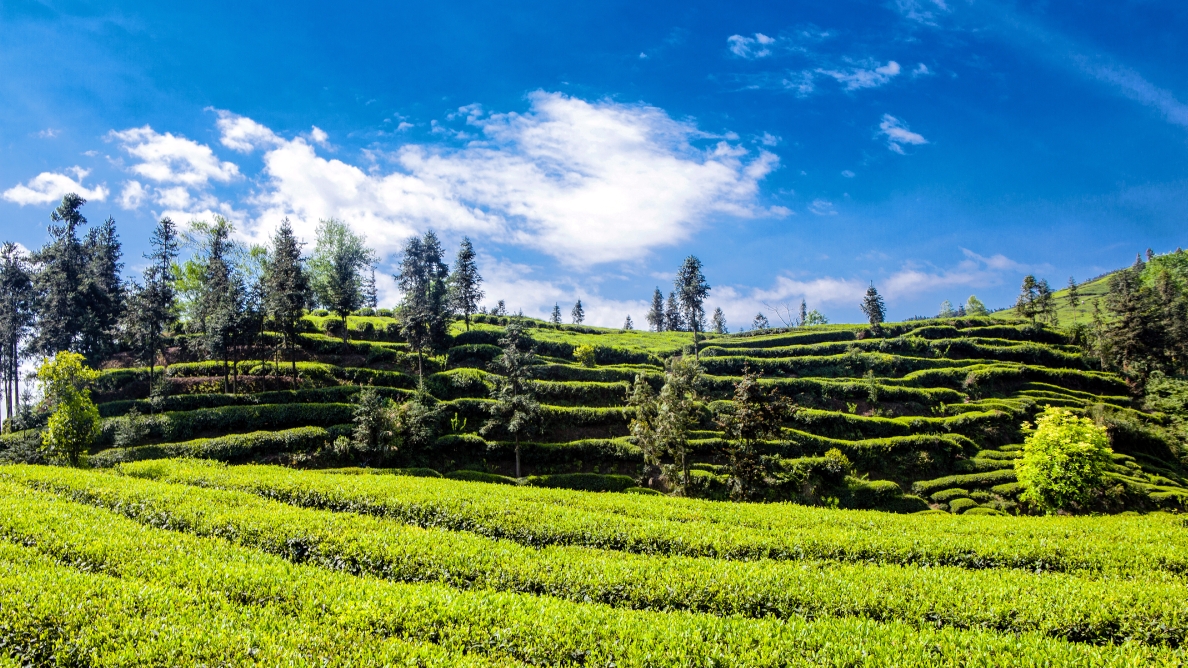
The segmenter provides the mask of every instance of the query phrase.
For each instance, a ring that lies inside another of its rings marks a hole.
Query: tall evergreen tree
[[[802,298],[799,307],[797,326],[806,326],[808,317],[807,306],[806,300]]]
[[[623,331],[632,331],[634,328],[634,324],[629,313],[625,319],[623,327]]]
[[[652,331],[659,332],[665,331],[667,323],[665,315],[664,298],[663,294],[657,286],[652,297],[651,307],[646,317],[649,327]]]
[[[144,272],[144,299],[141,306],[145,311],[149,347],[150,387],[157,354],[164,353],[164,334],[176,324],[177,316],[176,295],[173,268],[179,249],[179,241],[176,226],[170,218],[164,217],[157,224],[150,238],[151,251],[143,256],[152,263]],[[169,364],[167,357],[163,363]]]
[[[1069,306],[1074,309],[1078,308],[1081,304],[1081,300],[1078,286],[1074,278],[1070,276],[1069,278],[1066,296]]]
[[[582,324],[584,321],[584,310],[580,299],[578,299],[571,311],[571,316],[573,324]]]
[[[550,322],[555,325],[559,325],[562,324],[562,315],[559,303],[555,303],[550,315]]]
[[[378,306],[378,295],[377,286],[375,278],[375,267],[373,263],[368,269],[368,272],[364,274],[362,281],[362,305],[366,308],[376,309]]]
[[[1015,308],[1017,313],[1020,317],[1029,318],[1034,322],[1038,312],[1037,306],[1036,302],[1038,298],[1038,282],[1033,274],[1025,276],[1022,282],[1019,295],[1017,299]]]
[[[462,315],[468,332],[471,316],[477,312],[479,302],[483,299],[484,293],[480,288],[482,280],[477,268],[476,259],[477,255],[469,238],[465,236],[460,245],[455,261],[453,271],[449,278],[450,302],[454,311]]]
[[[1109,359],[1124,372],[1144,380],[1150,373],[1166,364],[1166,332],[1162,325],[1162,314],[1155,290],[1143,284],[1141,264],[1134,267],[1117,272],[1110,277],[1106,305],[1111,317],[1104,326],[1105,346],[1108,350]]]
[[[690,255],[684,261],[678,271],[674,283],[677,299],[681,307],[684,318],[693,334],[694,357],[699,359],[699,333],[704,322],[704,302],[711,289],[702,272],[702,263],[697,257]]]
[[[0,376],[4,397],[5,418],[11,422],[19,405],[20,387],[19,371],[20,367],[20,347],[34,322],[33,301],[33,282],[28,262],[15,243],[7,242],[0,246]]]
[[[395,278],[404,295],[399,310],[402,321],[402,332],[410,347],[418,354],[418,375],[423,387],[423,354],[442,348],[448,337],[448,319],[449,313],[447,279],[450,270],[443,260],[443,252],[439,240],[432,231],[428,231],[422,238],[412,237],[405,242],[400,268],[400,272]]]
[[[627,405],[633,409],[629,430],[633,443],[641,450],[645,467],[644,478],[649,487],[659,469],[664,452],[658,427],[658,408],[656,400],[656,394],[643,374],[638,374],[627,393]]]
[[[745,367],[742,379],[735,383],[735,393],[728,409],[720,412],[716,422],[722,428],[729,443],[725,450],[730,476],[731,497],[740,501],[751,500],[762,485],[768,473],[767,458],[763,457],[760,447],[763,440],[780,438],[783,420],[791,412],[791,404],[781,397],[775,387],[766,392],[759,383],[760,374]]]
[[[115,351],[115,336],[123,309],[123,286],[120,279],[122,248],[116,232],[114,219],[108,217],[101,226],[89,230],[83,245],[86,261],[83,282],[80,288],[83,301],[82,326],[78,334],[78,349],[91,364],[98,365]]]
[[[861,308],[863,312],[867,317],[872,329],[878,332],[881,328],[881,324],[885,321],[886,313],[886,308],[882,297],[872,282],[865,295]]]
[[[489,406],[490,417],[479,431],[485,436],[494,432],[503,432],[512,436],[515,442],[515,476],[521,478],[520,443],[521,437],[530,437],[539,431],[541,420],[541,408],[535,397],[532,369],[537,360],[531,339],[525,334],[520,323],[513,322],[506,327],[505,336],[499,340],[504,352],[492,364],[492,371],[498,374],[492,392],[494,403]]]
[[[360,309],[363,304],[363,271],[375,261],[374,252],[367,248],[364,236],[356,234],[344,223],[335,219],[327,219],[319,222],[316,231],[315,249],[308,263],[312,291],[320,305],[336,314],[340,318],[343,343],[345,349],[348,339],[347,318],[350,313]]]
[[[689,483],[689,453],[688,432],[697,425],[700,403],[701,369],[697,361],[686,356],[669,358],[666,367],[665,382],[657,398],[656,409],[656,437],[663,451],[672,457],[676,469],[681,475],[680,491],[687,494]]]
[[[295,351],[299,324],[309,301],[309,280],[301,254],[301,243],[294,234],[289,220],[284,218],[273,237],[264,279],[265,291],[265,308],[277,331],[282,335],[289,352],[293,382],[297,381],[296,355]]]
[[[665,311],[665,331],[685,331],[685,323],[676,297],[675,292],[670,292],[666,302]]]
[[[1036,314],[1041,320],[1054,326],[1058,326],[1058,317],[1054,301],[1054,294],[1045,278],[1036,283],[1036,293],[1035,310]]]
[[[216,216],[214,224],[206,227],[203,285],[199,306],[202,340],[207,356],[223,361],[223,392],[230,391],[230,359],[241,329],[241,320],[244,312],[245,288],[242,278],[235,269],[232,256],[234,249],[230,236],[233,231],[231,223],[221,217]]]
[[[942,303],[938,312],[938,318],[951,318],[957,315],[956,311],[950,301],[946,299]]]
[[[51,223],[49,227],[50,241],[33,255],[33,262],[37,268],[34,281],[35,291],[36,330],[30,346],[32,353],[51,358],[59,351],[75,350],[79,332],[83,330],[86,310],[84,286],[87,264],[86,252],[78,236],[78,229],[88,222],[79,210],[87,201],[73,192],[64,196],[60,204],[51,214]]]
[[[723,310],[719,307],[714,310],[711,320],[711,323],[714,333],[719,334],[726,334],[728,331],[726,320]]]

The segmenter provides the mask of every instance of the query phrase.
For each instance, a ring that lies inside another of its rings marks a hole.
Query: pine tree
[[[555,303],[550,315],[550,322],[555,325],[562,325],[562,317],[561,310],[558,303]]]
[[[364,275],[362,282],[362,304],[364,308],[376,309],[378,306],[378,297],[377,286],[375,278],[375,267],[373,263],[369,268],[368,273]]]
[[[766,330],[769,326],[769,319],[761,312],[757,313],[752,322],[752,330]]]
[[[223,361],[223,392],[230,392],[230,361],[232,350],[240,331],[244,307],[245,291],[242,279],[231,262],[234,249],[230,236],[234,227],[223,218],[216,216],[214,224],[207,227],[202,292],[199,303],[202,340],[208,356]]]
[[[423,358],[426,352],[431,353],[442,348],[448,337],[449,293],[446,281],[449,275],[449,267],[443,262],[443,250],[435,233],[430,229],[422,238],[412,237],[405,244],[399,273],[395,278],[403,294],[403,300],[399,308],[403,335],[418,356],[418,375],[422,388],[424,379]]]
[[[630,314],[628,314],[625,319],[623,327],[623,331],[631,331],[635,328]]]
[[[667,322],[665,314],[663,293],[657,287],[653,294],[651,307],[646,317],[649,327],[652,331],[659,332],[665,331]]]
[[[861,308],[864,314],[867,316],[872,329],[877,333],[881,330],[881,324],[885,321],[886,313],[886,308],[882,297],[872,283],[871,284],[865,295]]]
[[[264,278],[265,294],[265,308],[276,329],[284,338],[284,342],[289,351],[293,381],[297,381],[296,355],[295,351],[298,335],[298,326],[304,314],[304,310],[309,301],[309,280],[301,255],[301,243],[294,234],[289,220],[284,218],[273,237]]]
[[[0,376],[4,397],[5,416],[11,429],[15,409],[19,408],[20,384],[19,376],[21,343],[29,333],[34,321],[34,303],[33,280],[28,262],[15,243],[7,242],[0,246]]]
[[[1069,278],[1066,298],[1070,307],[1076,310],[1081,304],[1081,299],[1079,293],[1078,286],[1074,278],[1070,276]]]
[[[1045,278],[1037,281],[1036,288],[1035,313],[1042,320],[1054,326],[1058,325],[1058,317],[1054,302],[1054,294]]]
[[[503,432],[511,435],[515,442],[515,476],[521,478],[520,453],[520,439],[539,432],[542,412],[540,404],[536,401],[531,371],[537,360],[531,339],[526,336],[520,323],[513,322],[505,329],[505,336],[499,340],[504,352],[494,362],[492,370],[497,376],[492,392],[494,403],[489,406],[490,417],[479,431],[484,436],[492,433]]]
[[[178,255],[179,244],[176,226],[170,218],[164,217],[157,224],[150,238],[151,252],[143,256],[152,262],[144,271],[144,292],[141,306],[145,311],[144,315],[148,337],[150,373],[150,389],[153,382],[153,374],[157,353],[164,353],[164,334],[175,325],[177,318],[176,295],[174,284],[173,264]]]
[[[72,193],[64,196],[60,204],[51,214],[50,241],[33,255],[33,264],[39,268],[34,277],[35,294],[36,328],[30,347],[30,353],[50,358],[59,351],[76,350],[77,334],[83,330],[86,310],[84,286],[87,264],[86,254],[77,234],[78,228],[88,223],[80,210],[87,201],[76,194]]]
[[[685,323],[676,297],[675,292],[670,292],[665,307],[665,331],[685,331]]]
[[[808,317],[806,300],[802,299],[800,303],[799,310],[797,326],[806,326]]]
[[[86,261],[83,284],[79,287],[83,297],[82,327],[78,335],[78,349],[91,364],[97,365],[114,353],[117,328],[123,309],[123,287],[120,277],[122,251],[113,219],[109,217],[99,227],[90,229],[83,244]]]
[[[464,237],[456,257],[453,273],[449,276],[450,301],[452,309],[463,316],[467,332],[469,331],[471,315],[475,313],[484,294],[480,287],[482,279],[478,272],[476,260],[477,255],[468,237]]]
[[[1162,326],[1162,314],[1155,291],[1143,283],[1141,267],[1137,266],[1117,272],[1109,279],[1109,291],[1106,297],[1106,305],[1111,317],[1104,326],[1104,346],[1111,361],[1124,372],[1144,380],[1150,372],[1161,367],[1166,361],[1165,353],[1167,349],[1166,332]]]
[[[582,324],[584,321],[584,310],[580,299],[578,299],[571,311],[571,317],[573,324]]]
[[[728,331],[726,320],[723,310],[719,307],[716,307],[712,315],[711,323],[714,333],[719,334],[726,334]]]
[[[321,220],[316,230],[315,248],[308,264],[311,287],[320,305],[336,314],[340,318],[344,350],[348,341],[347,317],[352,312],[360,309],[363,303],[363,270],[375,262],[374,254],[366,245],[365,238],[352,232],[346,224],[334,219]]]
[[[716,423],[724,432],[729,444],[725,451],[730,477],[731,496],[736,500],[743,501],[752,499],[760,488],[768,474],[767,458],[762,456],[760,446],[764,440],[780,438],[783,421],[791,411],[791,404],[781,397],[775,387],[766,392],[759,383],[759,374],[745,367],[742,379],[735,383],[735,392],[729,408],[719,413]]]
[[[678,301],[681,307],[684,318],[693,333],[694,358],[699,358],[699,331],[703,328],[704,318],[704,300],[708,297],[711,287],[706,280],[702,271],[702,263],[697,257],[690,255],[684,261],[678,271],[674,283]]]

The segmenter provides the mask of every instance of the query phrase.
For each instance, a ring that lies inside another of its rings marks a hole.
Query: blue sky
[[[337,216],[365,234],[389,264],[404,237],[432,227],[452,246],[466,233],[480,250],[488,297],[535,316],[581,297],[591,322],[617,326],[628,313],[641,323],[652,287],[667,288],[682,257],[696,253],[732,328],[747,325],[756,312],[807,301],[835,321],[857,321],[859,295],[872,280],[887,297],[891,318],[935,314],[941,301],[976,294],[991,307],[1011,304],[1021,276],[1032,271],[1060,286],[1129,263],[1140,250],[1172,251],[1188,237],[1188,5],[1171,2],[995,2],[983,0],[896,0],[891,2],[349,3],[186,3],[44,3],[4,0],[0,13],[0,237],[34,247],[44,242],[49,211],[65,189],[84,191],[91,220],[114,216],[134,271],[154,219],[167,214],[180,221],[225,214],[247,240],[264,239],[284,215],[309,239],[318,218]],[[386,281],[385,302],[400,297]]]

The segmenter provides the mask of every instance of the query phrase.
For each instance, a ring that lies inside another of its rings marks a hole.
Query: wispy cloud
[[[880,134],[886,137],[889,149],[900,154],[904,154],[903,145],[921,145],[929,143],[923,136],[910,130],[905,122],[889,114],[884,114],[879,125]]]
[[[91,187],[84,186],[82,182],[90,170],[76,166],[63,171],[67,173],[53,172],[42,172],[24,184],[19,184],[3,192],[4,199],[22,206],[34,204],[49,204],[60,200],[66,193],[76,193],[89,200],[104,201],[109,194],[109,190],[102,184]]]
[[[1085,72],[1101,81],[1109,84],[1126,97],[1158,111],[1168,122],[1184,127],[1188,127],[1188,105],[1178,100],[1172,92],[1157,86],[1146,79],[1138,72],[1122,65],[1106,62],[1075,54],[1073,61]]]
[[[736,56],[747,59],[755,59],[762,58],[772,55],[772,46],[777,40],[761,33],[755,33],[753,37],[747,37],[735,34],[727,38],[728,49]]]
[[[808,205],[808,210],[815,215],[824,216],[828,216],[837,215],[837,212],[832,202],[824,199],[815,199]]]
[[[884,65],[878,66],[874,63],[867,63],[840,69],[830,69],[820,68],[816,70],[817,73],[834,79],[842,85],[846,91],[850,91],[881,86],[888,83],[901,72],[901,66],[895,61],[889,61]]]

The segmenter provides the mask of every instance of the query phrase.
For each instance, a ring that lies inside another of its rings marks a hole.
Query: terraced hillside
[[[745,369],[761,370],[763,384],[777,387],[798,406],[779,439],[765,442],[765,453],[778,458],[767,500],[902,512],[933,510],[980,514],[1014,511],[1018,492],[1013,466],[1022,442],[1021,426],[1046,404],[1094,414],[1110,427],[1114,454],[1109,509],[1181,509],[1188,495],[1176,445],[1154,436],[1143,426],[1160,418],[1138,412],[1121,377],[1100,371],[1056,330],[985,318],[889,325],[878,336],[861,326],[841,325],[709,337],[701,351],[705,408],[691,441],[694,462],[691,495],[712,499],[726,499],[725,440],[713,420]],[[623,331],[526,321],[542,363],[533,369],[545,421],[539,439],[521,445],[525,479],[512,480],[512,443],[481,438],[477,432],[488,412],[492,360],[506,319],[482,316],[469,332],[458,322],[447,354],[426,359],[426,388],[440,408],[439,436],[422,448],[403,448],[375,468],[357,468],[362,463],[332,444],[349,432],[361,386],[369,385],[392,397],[410,396],[417,386],[415,357],[399,339],[391,317],[350,317],[345,348],[335,319],[310,315],[303,335],[298,387],[283,375],[290,365],[247,359],[234,365],[226,394],[221,362],[172,363],[168,368],[169,395],[150,403],[145,368],[107,368],[96,395],[104,422],[101,443],[89,460],[97,468],[137,460],[190,456],[236,463],[255,462],[367,472],[403,472],[539,486],[641,492],[642,455],[627,436],[631,410],[625,407],[627,384],[641,374],[658,390],[663,381],[663,360],[690,345],[690,333]],[[579,365],[572,355],[579,344],[596,347],[595,367]],[[3,437],[14,449],[36,437],[32,430]],[[147,416],[128,429],[130,411]]]

